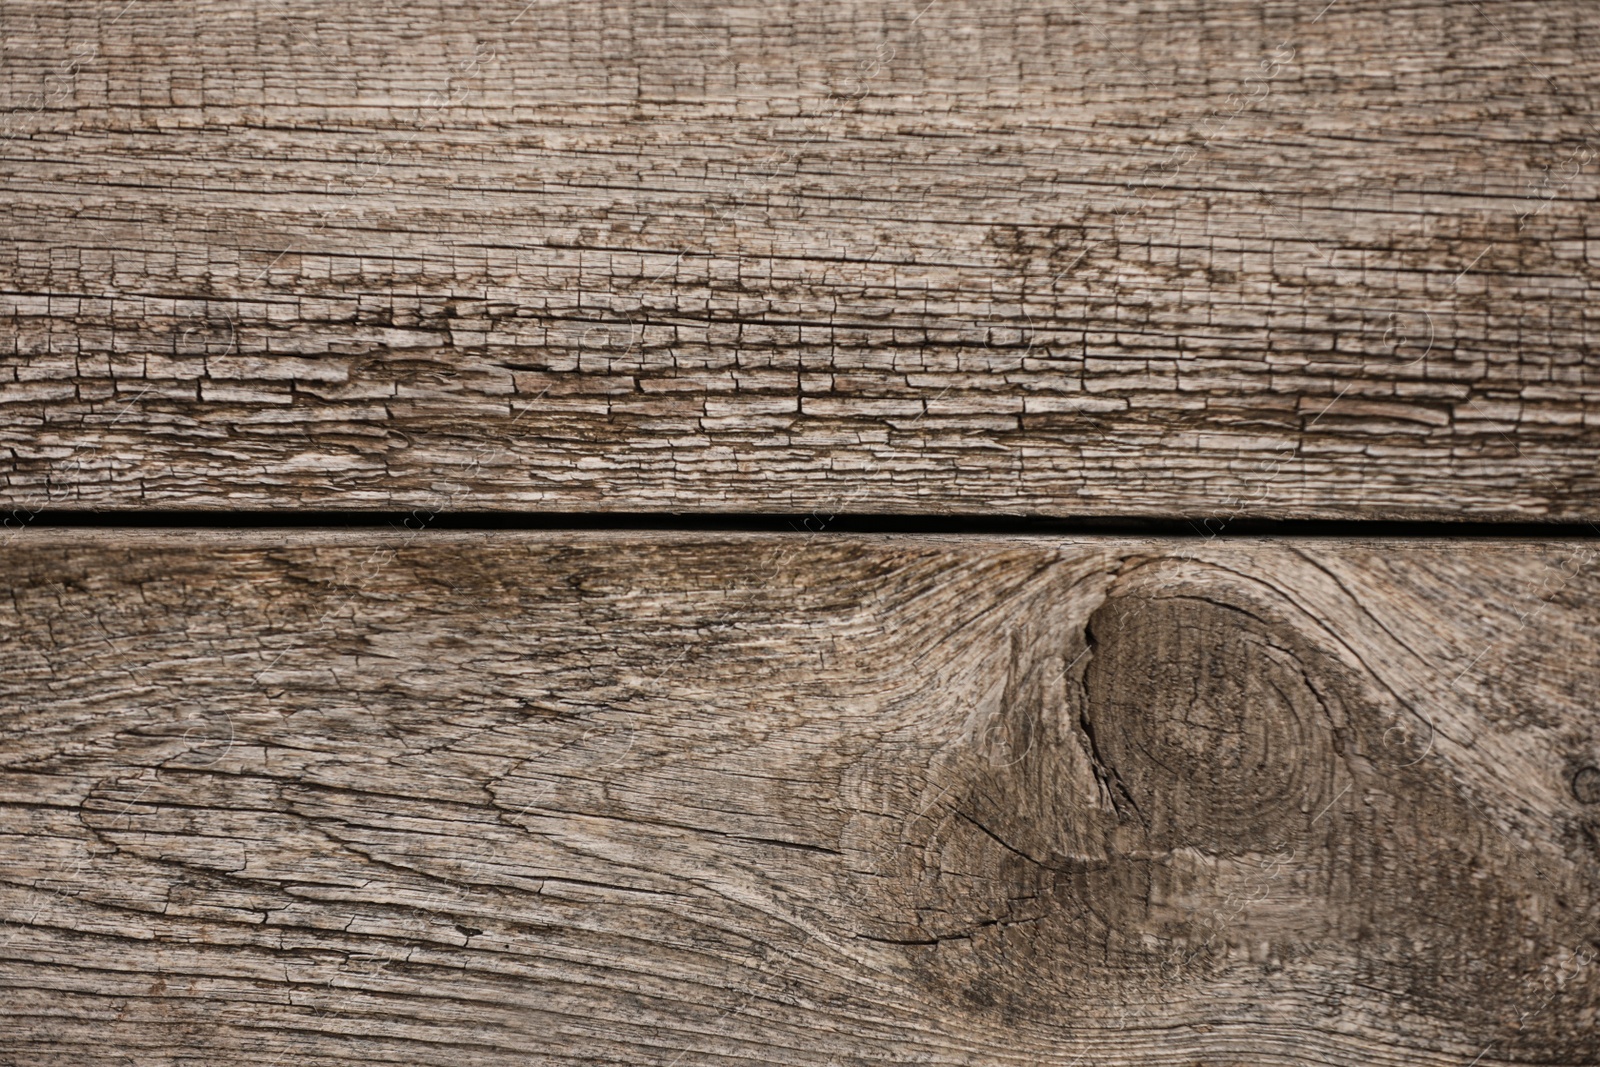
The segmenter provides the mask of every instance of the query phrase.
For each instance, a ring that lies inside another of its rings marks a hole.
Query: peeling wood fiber
[[[1600,370],[1594,354],[1600,6],[1571,0],[1060,2],[944,0],[922,3],[416,2],[6,0],[0,73],[0,501],[10,508],[294,508],[935,512],[1359,518],[1592,519],[1600,515]]]

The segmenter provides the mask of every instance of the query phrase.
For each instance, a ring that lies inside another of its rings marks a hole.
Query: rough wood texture
[[[1594,361],[1600,6],[1578,0],[1294,0],[811,2],[221,2],[9,0],[1,7],[0,441],[7,507],[285,507],[974,511],[1196,515],[1577,518],[1600,516],[1600,366]]]
[[[11,592],[0,655],[8,690],[0,794],[0,1062],[23,1064],[802,1064],[1481,1065],[1599,1063],[1600,777],[1600,587],[1593,543],[1376,543],[666,535],[26,532],[5,554]]]

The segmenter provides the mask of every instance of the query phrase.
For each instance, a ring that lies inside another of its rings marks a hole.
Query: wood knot
[[[1296,637],[1242,609],[1196,596],[1112,599],[1093,614],[1085,634],[1091,654],[1082,677],[1078,719],[1104,793],[1118,811],[1141,822],[1153,849],[1194,848],[1215,855],[1272,851],[1307,832],[1309,816],[1324,810],[1341,784],[1337,754],[1337,686],[1314,679],[1317,652]]]
[[[1030,1013],[1075,997],[1203,977],[1246,941],[1260,941],[1261,893],[1287,874],[1288,861],[1334,823],[1315,824],[1350,778],[1338,759],[1341,702],[1324,656],[1271,621],[1199,596],[1127,596],[1108,599],[1064,645],[1060,631],[1035,626],[1011,635],[1006,678],[962,738],[931,755],[933,797],[899,802],[922,813],[899,834],[905,844],[875,866],[874,914],[861,936],[906,947],[931,982],[954,984],[962,1001]]]
[[[1581,802],[1587,804],[1600,803],[1600,768],[1592,766],[1586,766],[1578,771],[1574,776],[1572,782],[1572,790],[1575,797]]]
[[[1195,996],[1227,1012],[1255,1012],[1265,987],[1294,1002],[1309,990],[1338,991],[1333,1001],[1477,1029],[1498,1026],[1492,1009],[1518,975],[1534,974],[1578,939],[1592,913],[1581,874],[1554,855],[1535,861],[1488,820],[1439,753],[1420,758],[1393,738],[1410,711],[1336,632],[1278,592],[1228,571],[1194,566],[1177,579],[1113,580],[1105,597],[1066,622],[1047,605],[1026,613],[998,646],[960,666],[973,705],[955,730],[951,711],[926,711],[927,735],[900,738],[861,762],[874,780],[848,849],[855,938],[897,958],[907,980],[957,1009],[1010,1025],[1108,1026]],[[945,683],[920,692],[929,709],[964,698]],[[1552,999],[1571,1006],[1600,988],[1586,978]],[[1533,1046],[1557,1034],[1521,1037]]]

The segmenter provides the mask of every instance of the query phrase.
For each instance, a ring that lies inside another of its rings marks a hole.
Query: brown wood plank
[[[1217,516],[1575,519],[1600,516],[1600,364],[1594,359],[1600,6],[1578,0],[1275,0],[819,2],[418,2],[6,0],[0,73],[0,447],[6,507],[321,508],[971,512]]]
[[[1595,1065],[1600,949],[1600,584],[1596,542],[1027,539],[677,534],[31,531],[6,547],[0,730],[0,1060],[7,1064],[837,1064]]]

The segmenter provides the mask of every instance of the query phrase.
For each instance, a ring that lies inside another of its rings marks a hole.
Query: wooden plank
[[[975,512],[1213,516],[1592,519],[1600,514],[1600,364],[1595,363],[1597,5],[1576,0],[1295,0],[789,2],[454,0],[182,4],[159,0],[8,0],[3,9],[0,289],[0,430],[7,508],[283,508]]]
[[[821,1064],[1594,1065],[1600,900],[1600,595],[1595,542],[1029,539],[670,534],[33,531],[7,548],[0,832],[0,1057],[6,1064]]]

